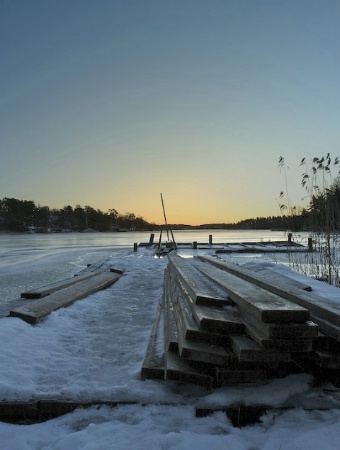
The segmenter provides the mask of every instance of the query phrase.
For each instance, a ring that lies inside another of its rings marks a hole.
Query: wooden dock
[[[276,241],[268,241],[252,242],[248,241],[244,242],[213,242],[213,235],[209,235],[208,241],[204,242],[192,241],[194,242],[161,242],[161,237],[158,243],[154,243],[154,235],[151,234],[149,242],[136,243],[134,246],[135,251],[137,251],[137,247],[152,248],[157,256],[166,256],[174,250],[210,250],[218,254],[224,253],[228,254],[237,253],[266,253],[309,252],[313,251],[312,243],[308,241],[308,246],[296,242],[291,239]]]
[[[161,355],[155,341],[155,335],[153,331],[142,369],[142,378],[161,378],[187,383],[198,384],[210,389],[225,385],[244,383],[258,383],[269,379],[300,372],[310,373],[340,383],[340,307],[334,302],[315,296],[308,285],[291,280],[283,276],[247,270],[236,265],[226,263],[213,256],[205,256],[194,258],[181,258],[174,252],[168,255],[168,265],[164,274],[164,287],[158,315],[163,314],[164,351]],[[150,360],[156,361],[157,372],[155,377],[155,366],[149,365]],[[151,359],[157,346],[157,358]],[[162,333],[157,320],[158,333]]]

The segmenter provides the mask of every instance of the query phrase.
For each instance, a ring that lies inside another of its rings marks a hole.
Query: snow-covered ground
[[[42,322],[33,327],[17,318],[7,317],[0,318],[0,399],[5,400],[60,399],[83,400],[109,400],[136,403],[110,408],[105,406],[83,409],[43,423],[27,425],[0,423],[0,450],[51,449],[55,450],[164,449],[181,449],[284,450],[340,450],[340,411],[337,406],[340,402],[340,391],[332,385],[312,387],[312,376],[300,374],[254,386],[250,385],[221,388],[211,392],[196,386],[182,385],[169,381],[141,380],[140,371],[161,292],[166,258],[155,258],[146,250],[141,249],[136,253],[129,250],[120,249],[95,255],[104,258],[105,264],[125,269],[125,273],[116,284],[68,307],[54,312]],[[273,410],[263,417],[261,423],[236,429],[221,411],[204,418],[195,418],[195,406],[225,406],[242,400],[249,404],[266,403],[279,406],[286,401],[297,408],[284,411]],[[320,282],[308,280],[316,294],[339,300],[340,291]],[[237,259],[238,264],[268,264],[268,260],[260,256],[249,258],[243,256],[224,257]],[[42,261],[38,260],[26,267],[26,272],[31,272],[31,281],[42,268]],[[305,278],[280,265],[275,265],[275,270],[301,280]],[[19,266],[13,266],[7,276],[16,276],[25,273],[23,261]],[[302,409],[311,405],[321,407],[310,411]],[[74,268],[69,269],[69,275],[73,276]]]

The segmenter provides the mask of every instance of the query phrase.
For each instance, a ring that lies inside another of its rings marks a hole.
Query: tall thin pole
[[[167,235],[168,241],[169,239],[169,234],[167,220],[165,210],[163,198],[162,193],[159,195],[161,196],[161,200],[163,211],[163,212],[165,223]]]
[[[169,225],[168,227],[166,216],[164,204],[162,193],[161,194],[161,199],[163,211],[164,217],[166,228],[168,240],[169,240]],[[170,227],[170,232],[172,237],[172,241],[174,245],[174,248],[177,248],[173,233],[171,228]]]

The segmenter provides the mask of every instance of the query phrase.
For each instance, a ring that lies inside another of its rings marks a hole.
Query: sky
[[[155,259],[147,249],[139,248],[137,254],[131,249],[109,249],[106,245],[99,253],[91,246],[69,248],[56,246],[43,258],[38,258],[35,252],[30,252],[30,260],[23,261],[19,256],[11,267],[2,258],[0,280],[20,292],[27,289],[24,282],[26,274],[34,288],[42,286],[43,276],[48,285],[48,276],[54,278],[56,270],[62,280],[85,268],[88,262],[94,263],[103,262],[106,269],[112,266],[124,269],[124,275],[113,285],[71,305],[53,312],[35,327],[15,317],[0,317],[0,339],[2,346],[0,357],[0,398],[9,401],[64,399],[87,402],[94,400],[125,402],[137,402],[112,408],[104,406],[80,409],[55,419],[29,425],[0,422],[1,450],[49,450],[168,449],[185,450],[193,448],[200,450],[212,449],[255,450],[334,450],[339,449],[340,391],[330,383],[318,385],[309,374],[297,374],[255,385],[224,386],[211,391],[188,384],[178,384],[169,380],[141,380],[140,373],[162,289],[166,258]],[[195,407],[218,408],[240,403],[279,406],[286,403],[293,408],[286,411],[271,410],[261,417],[261,422],[241,428],[233,426],[224,413],[220,412],[201,418],[195,418]],[[310,285],[314,293],[335,302],[340,302],[337,288],[301,275],[278,263],[270,262],[269,255],[259,255],[254,258],[223,255],[230,263],[234,260],[251,270],[264,266],[278,273]],[[163,337],[159,335],[159,348],[163,350]],[[42,241],[37,250],[47,249]],[[65,274],[65,267],[69,267],[69,275]],[[63,265],[64,273],[58,270]],[[4,296],[2,302],[9,300]]]
[[[131,212],[151,222],[163,223],[160,192],[164,199],[168,222],[192,224],[234,222],[248,218],[280,214],[279,195],[284,190],[286,204],[300,206],[306,193],[301,187],[301,158],[308,160],[330,153],[333,159],[338,156],[340,135],[340,4],[338,0],[286,0],[280,3],[269,0],[96,0],[0,0],[0,198],[11,197],[33,201],[37,204],[54,208],[90,206],[105,212],[112,208],[123,214]],[[285,171],[278,169],[279,156],[285,157]]]

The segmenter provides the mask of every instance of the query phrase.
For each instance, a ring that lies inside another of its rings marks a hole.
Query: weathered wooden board
[[[160,340],[161,342],[161,334],[164,333],[164,328],[162,331],[161,327],[165,325],[162,323],[163,315],[163,297],[158,305],[156,315],[151,332],[151,333],[144,360],[142,365],[141,374],[141,379],[164,379],[165,372],[164,359],[164,351],[160,352],[159,345]]]
[[[295,352],[308,352],[312,351],[312,338],[308,339],[297,338],[295,339],[269,339],[259,330],[249,323],[244,318],[244,322],[246,326],[246,333],[255,341],[266,350],[284,351]]]
[[[239,316],[236,308],[231,306],[223,307],[225,308],[203,306],[195,304],[190,296],[186,296],[187,303],[190,307],[192,314],[198,325],[200,327],[204,329],[228,333],[241,334],[244,332],[245,327]],[[181,283],[178,279],[177,282],[178,286],[182,293],[182,296],[185,297],[185,291]]]
[[[61,290],[55,292],[44,298],[36,300],[10,311],[9,317],[17,317],[31,324],[36,324],[53,311],[70,305],[76,301],[84,298],[98,291],[106,288],[111,285],[119,279],[120,275],[118,274],[107,272],[103,272],[81,282]]]
[[[124,275],[125,270],[120,268],[114,267],[110,267],[109,271],[110,269],[110,273],[111,272],[117,273],[122,275],[123,273]]]
[[[283,288],[288,285],[299,290],[312,291],[312,289],[310,285],[298,281],[283,275],[260,265],[251,270],[219,259],[208,255],[199,255],[197,258],[202,261],[208,262],[221,269],[229,272],[242,278],[252,282],[265,289],[271,286],[279,286]]]
[[[211,375],[209,370],[205,370],[201,364],[186,360],[182,358],[177,354],[172,352],[166,352],[165,355],[166,368],[165,373],[165,377],[166,379],[184,383],[190,383],[200,385],[208,389],[212,389],[214,384],[214,377]]]
[[[283,298],[288,300],[305,308],[308,309],[313,316],[313,321],[316,322],[315,318],[317,317],[337,326],[340,327],[340,303],[322,297],[311,292],[307,292],[289,285],[283,286],[267,284],[266,289],[271,292],[278,295]],[[259,274],[255,277],[251,271],[239,267],[232,264],[224,263],[225,269],[228,267],[228,271],[239,274],[237,276],[242,277],[246,280],[250,281],[256,285],[259,278]],[[263,280],[260,280],[262,286]]]
[[[257,363],[272,362],[276,363],[281,362],[290,362],[290,351],[284,351],[266,350],[247,336],[243,335],[241,336],[230,336],[231,347],[240,362],[255,362]]]
[[[249,314],[264,322],[273,323],[291,323],[289,322],[302,323],[310,319],[310,314],[307,309],[252,284],[232,274],[213,266],[209,263],[195,260],[194,264],[199,270],[227,290],[229,296],[242,310],[242,314]]]
[[[318,332],[319,328],[317,324],[311,321],[308,321],[304,323],[266,323],[258,320],[250,315],[246,315],[245,319],[249,325],[250,324],[255,328],[261,332],[267,339],[279,339],[314,338],[318,336]]]
[[[340,327],[334,324],[329,321],[312,314],[311,317],[314,323],[315,322],[318,326],[320,331],[323,333],[327,336],[333,339],[339,343],[340,341]]]
[[[340,370],[340,355],[329,352],[321,351],[313,351],[312,356],[313,363],[317,365],[320,368],[332,369],[336,370]]]
[[[178,302],[173,304],[176,319],[179,354],[181,358],[188,359],[194,361],[212,364],[215,365],[228,366],[231,358],[231,354],[225,348],[209,344],[202,342],[186,340],[186,321],[184,321],[182,316],[186,313],[181,310]]]
[[[103,272],[99,271],[93,271],[89,272],[83,272],[81,275],[77,275],[73,277],[54,283],[32,290],[21,293],[21,298],[30,299],[36,299],[45,297],[55,292],[68,287],[76,284],[85,280],[93,277]]]
[[[286,286],[288,285],[296,288],[302,290],[308,291],[308,292],[312,291],[312,287],[308,284],[298,281],[275,271],[269,268],[265,267],[261,265],[255,265],[250,271],[257,273],[266,279],[267,283],[270,284]],[[248,271],[250,269],[244,268]]]
[[[197,323],[193,317],[191,310],[188,304],[189,300],[183,293],[176,285],[175,283],[172,283],[173,290],[171,294],[171,298],[173,303],[177,302],[178,310],[181,315],[185,333],[184,336],[186,340],[193,341],[198,341],[219,346],[224,346],[228,345],[228,338],[227,334],[216,331],[206,330],[200,328]]]
[[[258,383],[266,381],[267,377],[267,373],[265,369],[258,368],[250,369],[230,369],[222,368],[215,366],[216,375],[215,373],[216,383],[219,386],[230,385],[246,383]]]
[[[178,342],[176,320],[174,315],[173,308],[171,302],[171,296],[169,278],[167,275],[168,273],[168,269],[165,270],[164,287],[164,295],[163,299],[164,303],[164,340],[165,352],[169,351],[178,352]]]
[[[175,254],[171,254],[168,259],[172,270],[180,277],[181,281],[188,293],[196,304],[212,306],[223,306],[231,303],[226,293],[216,285],[212,283],[196,270],[189,260],[184,259]]]

